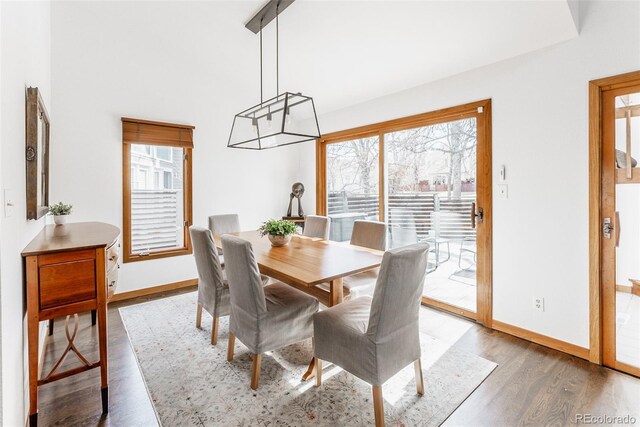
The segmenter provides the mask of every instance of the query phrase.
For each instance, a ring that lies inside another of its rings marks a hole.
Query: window
[[[159,146],[155,148],[156,156],[157,159],[166,161],[171,162],[172,160],[172,147]]]
[[[141,168],[140,168],[138,173],[137,173],[136,177],[137,178],[132,181],[132,185],[134,190],[146,190],[148,187],[147,181],[148,179],[148,173],[147,169]],[[139,166],[139,162],[138,165],[136,166]]]
[[[151,154],[151,147],[147,145],[141,145],[137,144],[133,146],[132,145],[131,152],[133,153],[141,155],[150,156]]]
[[[188,228],[192,221],[191,168],[193,141],[193,127],[123,118],[123,185],[124,199],[123,226],[124,262],[129,262],[189,254],[191,250]]]

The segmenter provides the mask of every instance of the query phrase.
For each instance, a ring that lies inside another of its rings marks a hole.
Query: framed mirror
[[[48,212],[49,198],[49,158],[50,122],[46,109],[38,88],[28,87],[26,95],[26,185],[27,219],[39,219]]]

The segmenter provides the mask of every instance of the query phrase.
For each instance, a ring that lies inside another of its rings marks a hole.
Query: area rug
[[[189,293],[147,303],[121,308],[120,312],[134,350],[160,423],[164,427],[183,426],[349,426],[371,425],[374,419],[371,390],[369,385],[332,364],[324,367],[322,388],[314,388],[314,380],[304,382],[300,380],[312,357],[311,340],[263,355],[259,389],[255,392],[249,387],[251,358],[247,349],[236,339],[235,358],[232,362],[225,361],[228,338],[228,317],[220,320],[219,338],[216,347],[210,344],[211,318],[204,312],[201,329],[195,329],[196,293]],[[386,424],[390,426],[436,426],[441,424],[492,371],[498,365],[477,356],[451,348],[441,341],[422,332],[421,339],[425,392],[423,397],[416,396],[413,364],[407,367],[383,385]]]

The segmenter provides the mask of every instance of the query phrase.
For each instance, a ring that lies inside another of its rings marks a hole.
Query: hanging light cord
[[[262,23],[264,16],[261,18],[260,25],[260,86],[261,102],[260,100],[261,106],[263,103],[263,47],[262,30],[263,26]]]
[[[276,94],[278,97],[279,93],[279,2],[280,4],[279,0],[276,5]]]

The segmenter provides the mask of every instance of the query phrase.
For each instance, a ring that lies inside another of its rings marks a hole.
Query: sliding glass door
[[[318,212],[331,218],[331,240],[349,241],[354,221],[361,219],[384,221],[387,225],[388,249],[425,241],[430,247],[423,296],[423,303],[478,320],[489,327],[491,322],[491,161],[490,100],[324,135],[317,144]]]
[[[474,117],[394,132],[384,134],[386,199],[386,215],[389,233],[388,240],[390,248],[426,241],[430,247],[428,268],[423,294],[426,298],[459,307],[471,312],[476,312],[476,272],[477,250],[476,231],[471,220],[471,210],[476,201],[476,159],[477,137],[476,121]]]

